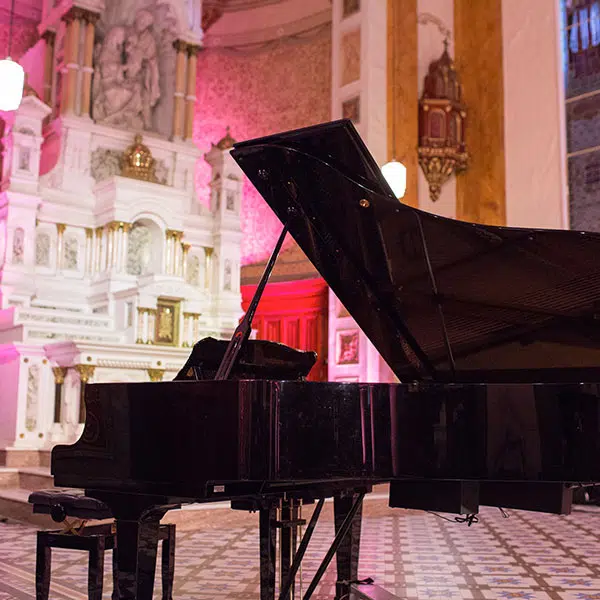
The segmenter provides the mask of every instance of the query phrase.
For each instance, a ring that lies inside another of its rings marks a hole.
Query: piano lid
[[[600,303],[600,234],[577,232],[484,226],[440,217],[406,206],[395,199],[378,167],[350,121],[343,120],[235,144],[231,154],[282,222],[288,223],[291,234],[401,381],[456,378],[456,371],[600,365]],[[577,358],[576,353],[565,352],[564,347],[592,349],[594,358]],[[551,352],[559,344],[563,351]]]

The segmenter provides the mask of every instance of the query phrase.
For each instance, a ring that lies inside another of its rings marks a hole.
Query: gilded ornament
[[[53,367],[52,370],[54,375],[54,379],[56,384],[63,384],[64,382],[65,377],[67,373],[67,368],[65,367]]]
[[[76,371],[79,375],[81,382],[85,384],[93,377],[95,369],[94,365],[79,364],[74,367]]]
[[[466,150],[464,138],[466,111],[461,98],[462,91],[453,61],[448,53],[448,42],[446,38],[442,57],[430,64],[428,73],[425,78],[423,94],[419,103],[419,142],[418,153],[419,163],[429,184],[430,197],[433,202],[439,199],[442,187],[452,175],[463,171],[468,167],[469,156]]]
[[[122,166],[121,175],[127,177],[150,182],[159,183],[155,173],[156,163],[149,148],[143,143],[141,134],[137,134],[134,139],[134,143],[125,150],[122,157]]]
[[[237,141],[231,136],[230,131],[229,125],[226,129],[226,135],[218,141],[216,145],[212,145],[222,151],[228,150],[232,148]]]
[[[147,368],[147,372],[151,382],[159,382],[163,380],[164,373],[164,369]]]

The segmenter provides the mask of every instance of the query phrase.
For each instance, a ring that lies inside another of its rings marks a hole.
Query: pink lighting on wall
[[[230,127],[232,136],[239,141],[330,120],[331,43],[328,35],[305,44],[285,45],[261,52],[237,53],[208,49],[198,55],[197,98],[194,140],[204,153],[225,134],[226,126]],[[242,228],[244,235],[242,246],[242,264],[249,264],[262,260],[269,255],[281,230],[281,223],[247,179],[243,187]],[[201,202],[207,205],[209,196],[210,167],[201,159],[196,172],[196,184]],[[289,237],[285,245],[292,243]]]

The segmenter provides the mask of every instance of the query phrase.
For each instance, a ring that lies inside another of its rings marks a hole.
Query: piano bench
[[[33,506],[33,513],[50,514],[53,520],[65,524],[64,530],[44,531],[37,531],[36,568],[36,600],[48,600],[51,574],[51,548],[58,548],[87,551],[89,555],[88,582],[88,600],[102,600],[105,550],[113,550],[113,589],[112,600],[119,600],[116,583],[117,567],[115,548],[116,544],[115,523],[105,523],[77,528],[68,522],[67,517],[72,517],[83,520],[100,520],[112,518],[110,509],[99,500],[85,496],[84,491],[72,489],[53,489],[34,492],[29,496],[29,501]],[[175,551],[175,524],[164,524],[159,526],[159,541],[162,541],[162,600],[172,600],[174,577]]]

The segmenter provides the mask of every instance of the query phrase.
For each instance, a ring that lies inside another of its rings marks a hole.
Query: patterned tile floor
[[[431,514],[388,509],[384,498],[366,501],[360,569],[360,577],[372,576],[375,582],[403,599],[458,600],[600,600],[600,509],[579,507],[568,518],[511,510],[507,519],[496,509],[483,508],[479,522],[472,526],[446,521]],[[257,516],[212,509],[181,511],[177,517],[176,586],[174,598],[178,600],[252,600],[258,598],[257,555]],[[34,598],[35,531],[32,527],[9,521],[0,524],[0,600]],[[56,549],[53,554],[51,600],[86,600],[86,558],[80,553]],[[327,548],[332,527],[331,504],[324,512],[306,557],[303,576],[305,589]],[[333,598],[334,570],[330,568],[314,599]],[[105,598],[111,598],[110,565],[107,556]]]

